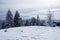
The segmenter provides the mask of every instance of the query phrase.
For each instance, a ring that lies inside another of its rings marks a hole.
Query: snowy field
[[[6,29],[0,30],[0,40],[60,40],[60,27],[49,27],[37,26],[28,26],[26,27],[21,27],[11,28],[7,29],[7,32],[4,32],[5,30]]]

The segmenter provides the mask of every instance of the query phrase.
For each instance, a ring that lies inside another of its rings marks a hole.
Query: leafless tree
[[[51,26],[52,26],[52,15],[51,11],[47,11],[49,12],[48,17],[48,25]]]

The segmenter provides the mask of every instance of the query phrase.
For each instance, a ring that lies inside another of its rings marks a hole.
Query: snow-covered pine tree
[[[13,27],[13,16],[10,10],[8,10],[6,17],[6,28]]]
[[[36,24],[38,27],[40,25],[39,16],[40,15],[37,15],[37,19]]]
[[[22,24],[22,17],[21,19],[18,11],[16,11],[14,18],[14,26],[17,27],[21,26]]]
[[[30,25],[29,20],[26,20],[25,26],[29,26]]]
[[[31,20],[31,25],[34,26],[36,25],[36,20],[33,16]]]

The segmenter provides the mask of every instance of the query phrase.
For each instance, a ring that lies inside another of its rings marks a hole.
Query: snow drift
[[[7,32],[4,32],[6,29],[0,30],[0,40],[60,40],[60,28],[58,27],[50,27],[38,26],[28,26],[26,27],[19,27],[13,28],[9,28],[8,27]]]

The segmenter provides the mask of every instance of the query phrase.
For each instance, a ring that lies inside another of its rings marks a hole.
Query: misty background
[[[59,17],[60,13],[60,7],[59,3],[60,5],[60,0],[0,0],[0,18],[1,20],[5,19],[6,14],[9,8],[12,12],[12,14],[15,14],[15,11],[18,10],[20,14],[23,19],[27,19],[33,17],[37,17],[35,16],[39,15],[39,18],[42,19],[46,20],[47,18],[47,16],[49,12],[47,11],[51,11],[51,12],[53,15],[53,19],[60,20],[60,15]]]

